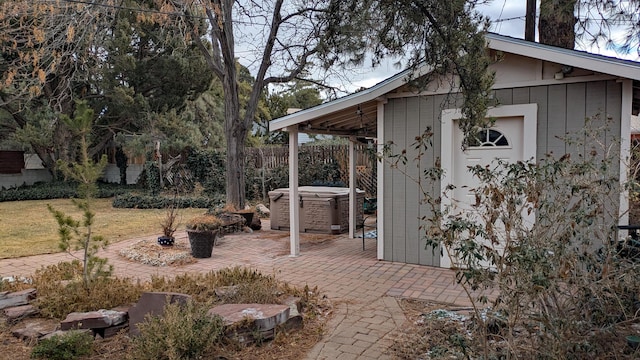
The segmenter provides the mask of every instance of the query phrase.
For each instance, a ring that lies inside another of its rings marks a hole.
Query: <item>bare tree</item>
[[[311,68],[317,63],[317,54],[325,39],[327,5],[325,1],[318,0],[306,1],[250,1],[216,0],[207,1],[191,0],[174,0],[165,3],[173,12],[182,14],[182,20],[206,59],[208,67],[223,83],[227,171],[226,178],[227,203],[242,207],[245,201],[245,142],[256,113],[262,92],[269,84],[282,83],[307,77]],[[256,74],[246,106],[241,108],[239,95],[237,61],[242,59]],[[205,25],[198,21],[203,18],[207,20]]]

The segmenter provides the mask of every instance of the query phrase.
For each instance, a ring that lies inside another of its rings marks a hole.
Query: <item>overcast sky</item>
[[[478,7],[478,10],[487,16],[492,20],[491,32],[518,38],[524,38],[525,12],[526,0],[493,0],[489,4]],[[349,86],[351,91],[363,87],[369,87],[378,83],[402,70],[393,66],[393,62],[386,62],[375,68],[370,67],[370,64],[364,64],[359,74],[352,78],[353,85]],[[592,52],[599,53],[609,56],[621,57],[639,61],[638,53],[623,56],[612,51],[608,51],[604,49],[582,49]]]

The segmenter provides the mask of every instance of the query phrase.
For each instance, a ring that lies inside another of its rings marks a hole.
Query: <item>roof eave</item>
[[[567,65],[625,78],[640,80],[640,75],[639,66],[635,63],[631,61],[618,59],[596,54],[592,54],[576,50],[560,48],[532,42],[525,42],[524,40],[491,33],[487,35],[489,49],[507,52],[551,62]]]
[[[400,87],[407,83],[408,77],[412,74],[422,74],[430,69],[426,66],[422,66],[416,71],[409,69],[401,72],[369,88],[317,106],[296,112],[280,118],[273,120],[269,123],[269,131],[284,130],[288,127],[332,113],[341,109],[371,101],[381,97],[395,89]]]

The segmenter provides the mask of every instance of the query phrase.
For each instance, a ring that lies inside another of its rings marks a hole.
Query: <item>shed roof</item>
[[[427,66],[422,66],[415,70],[409,69],[401,72],[369,88],[271,121],[269,127],[271,131],[284,129],[293,126],[297,126],[300,132],[313,133],[323,133],[339,135],[347,135],[359,137],[375,137],[377,124],[377,107],[379,100],[383,100],[387,94],[401,87],[407,83],[411,76],[425,74],[431,69]],[[500,51],[589,70],[596,72],[634,80],[634,104],[640,103],[640,62],[626,60],[575,50],[561,48],[492,33],[488,33],[486,37],[489,49]]]

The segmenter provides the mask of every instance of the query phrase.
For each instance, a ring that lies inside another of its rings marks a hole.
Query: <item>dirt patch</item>
[[[465,325],[464,321],[468,316],[470,309],[457,307],[424,301],[404,299],[399,302],[408,321],[403,329],[396,337],[389,351],[395,358],[406,359],[426,358],[437,359],[466,358],[462,347],[455,345],[457,339],[464,344]]]

